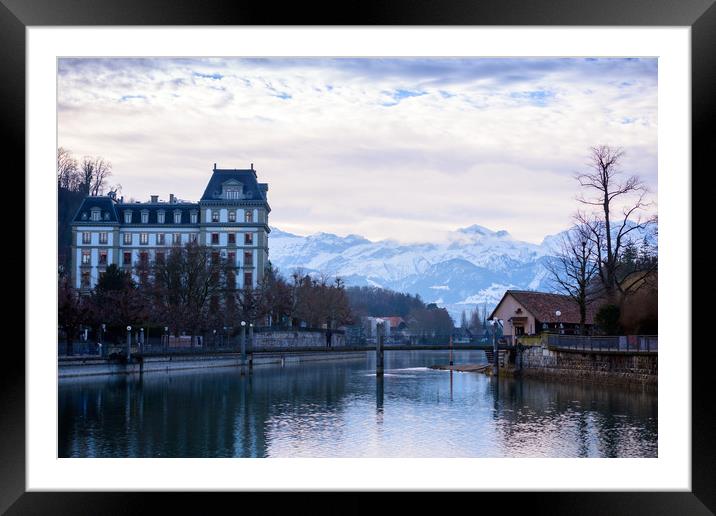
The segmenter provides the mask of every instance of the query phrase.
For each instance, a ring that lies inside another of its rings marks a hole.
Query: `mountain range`
[[[562,233],[546,236],[539,245],[514,239],[506,230],[495,231],[479,225],[472,225],[450,233],[446,241],[405,244],[391,239],[375,241],[353,234],[343,237],[328,233],[318,233],[307,236],[300,236],[272,227],[269,237],[269,256],[271,263],[286,275],[299,268],[308,273],[320,273],[343,278],[348,286],[375,286],[412,294],[419,294],[425,303],[434,303],[446,308],[455,321],[459,322],[461,313],[486,304],[489,310],[494,307],[507,289],[553,291],[545,263],[556,254]],[[650,244],[656,246],[656,236],[652,230],[646,232],[634,231],[634,240],[639,243],[646,237]]]

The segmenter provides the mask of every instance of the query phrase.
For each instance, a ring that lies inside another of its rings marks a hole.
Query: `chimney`
[[[251,170],[254,170],[254,167],[252,162],[250,166]]]
[[[151,203],[158,203],[158,195],[151,195]]]
[[[176,203],[175,202],[175,198],[173,193],[171,193],[169,199],[170,204]]]
[[[216,168],[216,163],[214,163],[213,170],[216,170],[217,166]]]

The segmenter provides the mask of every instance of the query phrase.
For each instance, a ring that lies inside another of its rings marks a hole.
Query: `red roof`
[[[580,319],[579,306],[570,296],[545,292],[529,291],[507,290],[502,298],[488,319],[492,319],[497,309],[505,298],[510,295],[539,321],[543,323],[555,323],[559,322],[573,324],[580,324]],[[596,303],[587,306],[586,317],[585,324],[594,324],[594,317],[598,307]],[[558,319],[555,312],[560,310],[561,314]]]
[[[387,317],[381,317],[382,319],[390,322],[390,328],[394,328],[398,327],[401,323],[405,325],[405,322],[402,317],[396,316],[391,316]]]

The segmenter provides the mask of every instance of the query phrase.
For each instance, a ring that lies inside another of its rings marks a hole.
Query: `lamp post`
[[[249,358],[248,356],[249,366],[249,370],[252,370],[253,361],[254,335],[253,330],[253,323],[249,323],[249,331],[248,348]]]
[[[558,326],[558,333],[561,334],[562,332],[562,327],[563,327],[560,319],[561,315],[561,311],[560,310],[554,311],[557,318]]]
[[[104,356],[103,346],[104,334],[106,330],[106,324],[102,322],[101,327],[99,343],[99,352],[100,356]]]
[[[164,329],[164,345],[165,351],[167,351],[169,342],[168,343],[169,335],[168,330],[169,330],[168,326],[165,326]]]
[[[144,328],[141,328],[138,342],[138,352],[141,354],[143,348],[144,340]]]
[[[132,328],[130,324],[126,327],[127,333],[127,349],[126,356],[127,362],[128,364],[131,360],[131,332]]]
[[[214,348],[216,348],[216,329],[213,329],[213,333],[212,346]]]
[[[245,332],[246,322],[241,320],[240,327],[241,325],[240,338],[241,358],[242,370],[243,374],[243,367],[246,363],[246,337]]]

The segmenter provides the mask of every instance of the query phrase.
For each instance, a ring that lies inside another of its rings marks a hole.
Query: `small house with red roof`
[[[544,332],[554,331],[567,334],[581,334],[579,305],[569,296],[559,294],[533,291],[507,290],[489,317],[489,320],[500,319],[503,323],[503,334],[507,336],[534,335]],[[595,303],[587,307],[585,324],[587,332],[592,328],[597,307]]]

